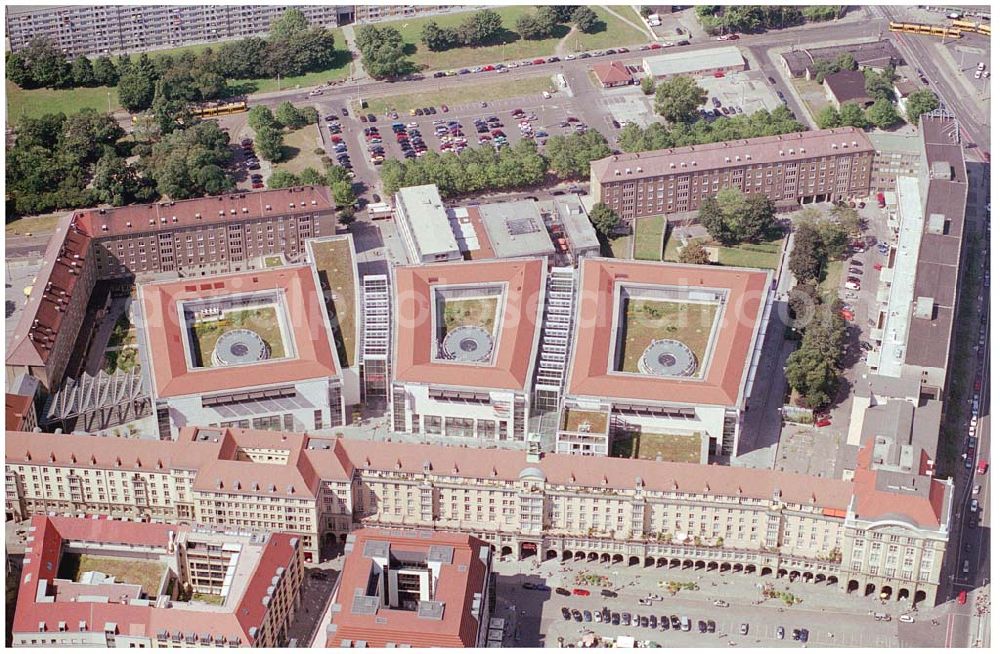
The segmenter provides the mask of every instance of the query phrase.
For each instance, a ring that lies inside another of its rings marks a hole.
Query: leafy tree
[[[841,7],[837,6],[812,5],[802,7],[802,12],[805,18],[812,22],[818,22],[832,20],[838,17],[840,13]]]
[[[218,73],[229,79],[249,79],[259,76],[266,66],[267,58],[268,42],[261,37],[251,37],[222,43],[216,51],[215,66]]]
[[[350,178],[347,173],[346,169],[338,166],[329,166],[326,170],[325,182],[327,186],[332,187],[341,182],[349,184],[351,183]],[[390,162],[395,160],[389,160]]]
[[[270,126],[264,126],[256,131],[256,137],[255,147],[257,152],[262,159],[272,162],[280,162],[284,156],[284,146],[282,133],[274,127]]]
[[[819,279],[824,263],[824,259],[821,253],[823,246],[822,238],[811,224],[803,224],[796,229],[794,239],[794,246],[788,260],[789,269],[800,284],[805,283],[814,284]]]
[[[463,21],[458,31],[466,45],[478,46],[497,41],[503,30],[503,19],[495,10],[485,9],[476,12]]]
[[[682,123],[690,120],[696,111],[707,100],[707,91],[699,86],[693,78],[681,75],[673,77],[663,82],[657,87],[654,102],[654,110],[671,123]]]
[[[841,126],[841,118],[840,114],[835,106],[830,104],[820,110],[816,118],[819,128],[824,129],[835,128]]]
[[[270,26],[269,35],[272,40],[283,41],[289,41],[309,28],[309,23],[305,15],[300,9],[294,8],[288,8],[282,12],[281,16],[274,21]]]
[[[773,201],[761,194],[744,195],[738,188],[724,188],[713,198],[708,198],[702,205],[699,211],[699,221],[714,239],[726,245],[743,242],[757,242],[766,237],[775,227]]]
[[[100,201],[115,206],[121,206],[141,201],[147,201],[152,198],[153,190],[141,176],[136,168],[117,155],[112,149],[107,149],[105,154],[100,158],[95,166],[92,185]]]
[[[71,78],[74,86],[90,86],[94,85],[94,70],[90,59],[82,55],[78,55],[74,60],[71,66]]]
[[[646,76],[641,79],[640,83],[640,87],[644,95],[651,95],[655,93],[656,89],[656,82],[654,78],[650,76]]]
[[[909,95],[906,101],[906,110],[907,118],[910,123],[915,125],[919,123],[919,116],[937,109],[939,105],[939,101],[936,95],[930,89],[921,89]]]
[[[590,219],[596,231],[603,236],[607,237],[614,233],[620,222],[619,216],[606,204],[599,202],[594,205],[589,214]]]
[[[16,124],[17,145],[25,147],[37,146],[50,150],[54,148],[60,140],[64,125],[67,119],[66,115],[60,112],[55,114],[45,114],[39,118],[23,118]]]
[[[442,28],[434,21],[430,21],[424,25],[421,31],[421,40],[428,49],[432,51],[444,51],[456,47],[460,44],[460,40],[456,31],[451,28]]]
[[[890,102],[895,102],[895,94],[893,82],[895,75],[893,67],[889,67],[885,71],[879,72],[872,69],[865,69],[864,73],[865,81],[865,87],[867,95],[875,100],[880,99],[884,99]]]
[[[573,12],[571,20],[581,32],[588,33],[595,31],[600,22],[596,13],[589,6],[580,6]]]
[[[33,85],[40,87],[58,88],[70,85],[72,81],[70,66],[65,57],[53,41],[46,38],[34,38],[23,51],[24,58],[28,63]]]
[[[367,24],[355,30],[355,42],[362,55],[362,64],[367,72],[376,79],[395,78],[406,74],[413,70],[414,66],[405,56],[402,36],[396,28]]]
[[[31,88],[34,84],[34,80],[29,63],[23,54],[15,52],[7,54],[6,63],[6,78],[13,83],[22,88]]]
[[[544,28],[535,16],[526,13],[521,15],[516,19],[514,28],[521,38],[525,40],[538,40],[546,38],[548,35]]]
[[[706,265],[710,263],[709,253],[698,241],[691,240],[680,249],[678,256],[678,261],[682,263],[693,264]]]
[[[298,109],[287,100],[278,105],[274,112],[273,119],[283,126],[292,129],[298,129],[308,124],[309,122],[307,115]]]
[[[846,70],[854,70],[858,67],[856,61],[851,53],[843,53],[835,59],[823,59],[817,60],[812,64],[813,72],[813,78],[816,82],[821,84],[827,75]]]
[[[655,12],[650,6],[646,5],[642,5],[639,10],[640,16],[644,18],[647,18]]]
[[[339,212],[338,222],[341,224],[348,227],[356,221],[354,206],[347,206]]]
[[[93,61],[93,79],[95,84],[99,86],[115,86],[118,82],[118,71],[110,57],[106,56],[101,56]]]
[[[849,126],[863,129],[869,127],[869,122],[864,112],[858,104],[854,103],[847,103],[840,109],[840,121],[842,126]]]
[[[609,156],[612,152],[604,136],[594,129],[589,129],[582,134],[557,135],[550,138],[547,143],[547,155],[550,167],[560,178],[581,178],[589,175],[590,162]]]
[[[148,59],[144,53],[138,63],[125,67],[121,73],[118,84],[119,101],[124,108],[130,112],[135,113],[149,109],[152,105],[156,89],[157,76]]]
[[[571,22],[573,13],[577,10],[579,6],[569,5],[549,5],[556,16],[558,22],[562,23]]]
[[[125,135],[125,131],[113,118],[110,114],[99,113],[92,108],[86,108],[69,116],[63,124],[57,149],[63,157],[84,164],[96,162],[104,153],[105,146],[112,146]]]
[[[275,128],[279,126],[278,122],[275,116],[268,107],[261,105],[255,105],[248,110],[247,120],[248,126],[257,133],[263,128],[268,127]]]
[[[884,98],[879,98],[867,111],[867,118],[872,125],[881,129],[887,129],[899,123],[901,119],[894,103]]]
[[[282,169],[278,169],[273,172],[271,176],[267,180],[267,188],[272,189],[287,188],[299,186],[301,183],[298,177],[292,172]]]
[[[346,207],[351,206],[356,202],[357,198],[352,185],[349,180],[345,180],[336,182],[330,186],[331,194],[336,207]]]
[[[801,346],[789,356],[785,369],[785,374],[790,386],[798,392],[807,406],[817,408],[828,404],[835,396],[839,383],[839,372],[838,361],[843,340],[846,330],[845,319],[839,314],[839,306],[835,304],[822,304],[816,307],[816,316],[805,326]]]
[[[788,293],[788,307],[790,319],[797,322],[811,319],[813,315],[815,307],[818,301],[817,292],[815,286],[809,283],[798,282]]]
[[[299,179],[302,185],[320,185],[324,183],[324,176],[314,168],[310,167],[306,167],[299,175]]]
[[[222,192],[232,187],[232,183],[225,174],[223,168],[229,164],[232,158],[228,135],[213,121],[196,122],[191,126],[175,130],[163,136],[141,159],[141,164],[146,176],[155,181],[158,192],[175,200]]]

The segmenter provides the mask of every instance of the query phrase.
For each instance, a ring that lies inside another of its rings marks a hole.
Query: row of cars
[[[324,116],[330,136],[334,157],[338,165],[346,170],[349,177],[353,179],[355,175],[348,150],[348,146],[343,137],[343,129],[338,117],[335,113]],[[342,107],[341,112],[343,116],[347,115],[347,109]]]
[[[445,121],[447,120],[439,119],[434,121],[435,136],[440,140],[439,149],[441,153],[448,152],[459,153],[468,147],[468,141],[463,131],[463,127],[461,123],[455,120]]]
[[[514,68],[555,63],[565,60],[584,59],[595,57],[623,54],[630,52],[629,48],[621,47],[574,54],[568,54],[562,57],[557,56],[541,57],[533,59],[488,65],[478,66],[471,68],[462,68],[454,70],[440,71],[433,73],[432,78],[441,78],[462,75],[493,72],[494,73],[502,73]],[[651,45],[644,49],[649,49],[654,46]],[[660,43],[655,45],[663,47]]]
[[[402,151],[404,158],[410,159],[422,156],[426,153],[427,147],[420,131],[417,123],[413,122],[406,125],[400,122],[394,122],[391,127],[398,144]],[[382,161],[377,161],[373,159],[373,163],[379,164]]]
[[[670,615],[644,615],[613,611],[606,606],[598,611],[582,610],[575,608],[562,607],[561,612],[564,620],[573,620],[577,622],[589,622],[606,623],[618,626],[633,626],[668,631],[672,629],[684,632],[690,632],[694,623],[686,616]],[[717,628],[714,620],[697,620],[697,628],[700,633],[715,633]]]
[[[253,139],[246,138],[241,141],[241,145],[244,155],[244,165],[248,171],[260,170],[260,164],[255,153]],[[264,188],[264,183],[263,176],[259,173],[250,173],[251,187],[256,190]]]

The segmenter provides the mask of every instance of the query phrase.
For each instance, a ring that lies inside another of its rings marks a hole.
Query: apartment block
[[[260,535],[174,525],[123,522],[112,520],[38,515],[31,520],[12,633],[14,647],[276,647],[285,644],[294,613],[299,606],[303,575],[302,547],[299,538],[279,531]]]
[[[952,481],[933,478],[929,454],[918,442],[910,457],[895,463],[884,454],[888,431],[878,428],[865,433],[854,481],[826,479],[776,471],[643,460],[557,454],[535,455],[500,448],[486,455],[474,448],[368,441],[228,429],[186,428],[177,442],[131,441],[127,456],[114,438],[8,432],[6,452],[6,508],[9,520],[49,512],[182,521],[250,531],[284,531],[302,538],[305,561],[316,560],[320,547],[346,541],[349,530],[360,527],[439,529],[466,533],[492,544],[500,553],[559,560],[597,558],[606,562],[740,572],[823,583],[851,592],[870,583],[894,596],[920,602],[935,596],[949,534],[954,488]],[[873,543],[891,543],[902,548],[903,559],[867,562]],[[918,482],[901,487],[893,475],[912,477]]]
[[[99,244],[96,255],[98,277],[102,279],[164,273],[171,273],[180,276],[200,276],[259,268],[263,257],[282,253],[288,261],[300,261],[305,255],[305,241],[310,238],[333,235],[336,229],[335,210],[326,187],[310,186],[257,192],[242,192],[179,201],[80,211],[74,214],[80,230]]]
[[[266,34],[272,24],[288,6],[282,5],[200,5],[63,5],[13,6],[7,8],[6,33],[11,51],[23,50],[34,38],[49,38],[69,57],[80,55],[103,55],[173,48],[192,44],[216,42]],[[349,22],[354,12],[352,6],[318,5],[297,5],[312,25],[334,27],[343,22]]]
[[[591,163],[591,192],[596,201],[608,204],[626,223],[642,216],[697,211],[706,198],[713,197],[722,189],[732,187],[747,193],[765,194],[781,208],[790,208],[802,203],[843,200],[869,195],[875,150],[862,130],[848,127],[813,131],[611,156]]]

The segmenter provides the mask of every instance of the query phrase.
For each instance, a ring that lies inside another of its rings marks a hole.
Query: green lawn
[[[264,265],[268,268],[279,267],[283,265],[281,256],[266,256],[264,259]]]
[[[598,16],[598,23],[596,29],[593,33],[586,33],[573,32],[566,44],[568,52],[578,52],[644,43],[649,40],[649,34],[636,24],[623,21],[609,13],[605,8],[598,6],[590,6]],[[631,7],[625,6],[614,6],[613,9],[619,14],[627,18],[632,17],[639,21],[639,17]]]
[[[842,260],[835,260],[827,262],[826,276],[820,286],[821,294],[832,293],[836,294],[839,290],[839,282],[846,262]]]
[[[557,90],[549,76],[545,75],[507,81],[501,74],[488,82],[464,84],[460,86],[445,87],[435,91],[367,99],[368,106],[366,110],[380,115],[389,110],[406,113],[413,109],[444,104],[457,106],[486,99],[493,100],[533,95],[539,95],[544,91],[554,92]],[[355,102],[355,107],[360,111],[360,106]]]
[[[219,337],[226,332],[236,329],[247,329],[259,335],[269,347],[271,360],[285,357],[284,344],[275,308],[264,306],[245,310],[237,310],[226,312],[222,320],[197,322],[191,328],[197,348],[197,364],[203,367],[213,367],[212,354]]]
[[[59,221],[66,213],[54,213],[42,215],[21,217],[7,222],[5,228],[5,234],[7,237],[30,234],[35,235],[49,233],[54,231]]]
[[[84,573],[94,571],[104,573],[115,577],[116,582],[140,585],[147,596],[152,597],[158,592],[160,583],[166,568],[163,564],[156,561],[119,557],[92,556],[94,555],[65,553],[59,562],[58,578],[78,581]]]
[[[614,5],[609,7],[609,8],[625,18],[628,23],[644,34],[649,34],[644,24],[644,20],[636,11],[632,6],[616,6]]]
[[[23,90],[8,80],[6,84],[7,102],[7,125],[16,124],[21,117],[36,118],[49,113],[64,113],[68,115],[89,107],[101,112],[108,112],[110,90],[112,112],[121,109],[118,99],[117,88],[103,87],[68,89],[37,89]]]
[[[443,319],[442,323],[443,335],[448,333],[457,327],[469,325],[481,327],[492,335],[497,314],[498,297],[487,297],[483,298],[445,300],[443,310]]]
[[[709,303],[650,300],[626,300],[623,335],[623,352],[619,370],[627,372],[639,372],[638,361],[643,353],[653,340],[669,338],[680,341],[689,347],[696,357],[699,370],[705,359],[705,354],[718,306]]]
[[[332,299],[327,306],[337,346],[340,351],[340,359],[342,367],[350,367],[354,365],[355,349],[355,277],[348,243],[346,239],[338,239],[313,243],[313,254],[318,275],[326,296]]]
[[[224,602],[224,598],[222,595],[194,592],[191,597],[191,602],[196,602],[222,606]]]
[[[755,244],[744,244],[728,247],[719,246],[719,264],[727,266],[778,269],[783,238],[777,240]]]
[[[612,446],[611,456],[623,458],[636,458],[650,460],[655,460],[658,454],[665,461],[692,463],[700,463],[701,457],[701,446],[702,436],[698,434],[692,435],[681,435],[635,432],[629,434],[617,436]]]
[[[636,244],[634,255],[637,260],[661,261],[663,253],[663,240],[665,221],[665,217],[661,215],[640,218],[636,220],[635,231]]]
[[[609,243],[611,251],[611,256],[615,258],[626,259],[631,259],[631,249],[632,235],[630,234],[613,239],[609,239]]]
[[[475,48],[469,47],[456,48],[442,52],[430,52],[420,40],[421,30],[426,23],[434,21],[441,27],[457,27],[473,12],[464,12],[402,20],[383,24],[400,30],[406,44],[408,57],[420,67],[427,70],[451,69],[553,55],[562,38],[570,32],[570,25],[559,25],[553,38],[530,41],[522,40],[513,28],[518,17],[526,13],[535,11],[534,7],[517,6],[493,7],[502,17],[505,30],[500,44]],[[633,25],[612,16],[602,7],[592,6],[600,21],[594,34],[574,34],[567,42],[567,51],[581,51],[643,42],[647,37]]]
[[[608,416],[605,412],[599,411],[591,411],[571,408],[567,408],[564,413],[562,426],[561,429],[571,432],[579,432],[581,424],[589,424],[590,426],[588,433],[602,434],[606,432],[608,425]]]
[[[321,160],[322,155],[317,155],[314,151],[321,146],[319,129],[316,125],[311,124],[302,128],[295,130],[284,135],[284,148],[285,156],[283,161],[275,165],[276,169],[284,170],[297,174],[310,167],[323,174],[324,166]]]

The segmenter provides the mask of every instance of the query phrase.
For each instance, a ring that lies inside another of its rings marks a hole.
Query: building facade
[[[127,457],[112,438],[8,432],[6,452],[6,509],[11,520],[39,513],[102,514],[288,532],[301,537],[306,560],[316,560],[320,545],[345,540],[352,527],[372,526],[454,530],[481,538],[505,555],[601,560],[631,565],[692,568],[804,579],[853,591],[874,583],[881,591],[917,602],[935,597],[951,525],[952,481],[931,478],[925,468],[918,472],[926,478],[916,489],[903,491],[881,484],[871,458],[874,434],[865,440],[854,481],[823,479],[775,471],[638,460],[551,454],[540,457],[498,448],[486,456],[478,449],[389,442],[373,447],[369,441],[315,438],[306,435],[191,428],[177,442],[131,441]],[[870,552],[892,544],[902,548],[900,558],[870,561]]]
[[[36,516],[29,527],[30,536],[13,623],[13,646],[137,648],[160,647],[278,647],[287,641],[287,632],[299,603],[303,576],[302,547],[299,538],[280,532],[262,535],[194,529],[179,525],[147,524],[70,517]],[[63,558],[91,556],[91,568],[76,579],[63,575]],[[114,566],[118,578],[100,570],[102,563]]]
[[[100,279],[165,273],[182,277],[237,272],[261,267],[262,257],[280,254],[293,263],[305,256],[305,241],[310,238],[334,235],[336,229],[335,210],[326,187],[311,186],[256,192],[243,192],[185,200],[76,212],[77,220],[83,233],[96,241],[97,274]]]
[[[52,5],[11,7],[7,12],[6,32],[11,51],[21,51],[35,38],[51,39],[68,57],[79,55],[103,55],[172,48],[191,44],[215,42],[267,34],[273,21],[277,19],[287,7],[282,5]],[[301,5],[295,7],[301,10],[312,25],[334,27],[343,22],[349,22],[354,9],[349,6],[325,5]]]
[[[837,128],[645,152],[614,155],[591,163],[591,192],[596,201],[606,203],[628,223],[640,216],[696,211],[705,199],[715,196],[721,189],[732,187],[747,193],[765,194],[780,207],[792,207],[801,203],[840,200],[868,195],[870,191],[874,150],[863,131],[853,128]]]
[[[410,263],[421,264],[462,260],[463,256],[452,230],[447,212],[436,185],[430,184],[420,186],[404,187],[397,191],[394,197],[394,215],[397,227],[405,246]]]

